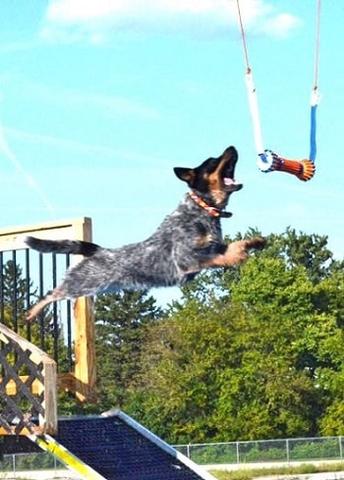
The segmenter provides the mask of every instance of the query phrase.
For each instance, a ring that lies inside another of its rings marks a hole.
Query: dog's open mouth
[[[235,180],[235,168],[237,161],[237,155],[235,155],[226,160],[222,165],[221,172],[220,174],[222,179],[224,190],[230,193],[241,189],[243,185]]]
[[[224,186],[226,191],[231,192],[237,191],[241,189],[243,185],[239,183],[236,182],[235,179],[227,176],[224,176],[223,179]]]

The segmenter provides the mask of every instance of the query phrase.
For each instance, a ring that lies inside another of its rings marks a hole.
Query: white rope
[[[260,170],[264,172],[267,172],[271,170],[274,160],[273,153],[270,151],[265,149],[263,140],[262,135],[259,111],[258,104],[258,100],[256,90],[254,83],[252,71],[250,70],[246,72],[245,77],[248,99],[252,123],[254,140],[255,145],[258,156],[257,159],[257,165]]]
[[[321,5],[321,0],[317,0],[316,24],[315,46],[314,61],[314,82],[313,80],[314,89],[318,88],[319,69],[320,51],[320,27]]]
[[[311,106],[315,106],[319,104],[320,98],[319,90],[318,86],[319,74],[320,52],[320,27],[321,5],[321,0],[317,0],[316,18],[315,39],[314,63],[314,71],[313,88],[311,94],[311,100],[310,102]]]
[[[249,61],[248,51],[244,26],[244,24],[240,7],[240,0],[236,0],[239,25],[240,29],[245,62],[246,66],[245,80],[247,92],[249,107],[252,122],[254,141],[258,156],[257,160],[258,168],[263,171],[268,171],[271,169],[273,160],[272,155],[267,151],[264,148],[258,103],[258,100],[251,67]]]
[[[262,134],[260,120],[257,95],[256,90],[253,79],[252,71],[245,73],[246,84],[249,106],[252,121],[254,140],[256,148],[258,155],[264,153],[264,150]]]

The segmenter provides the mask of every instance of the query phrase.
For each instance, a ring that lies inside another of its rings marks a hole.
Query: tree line
[[[344,262],[333,258],[326,236],[307,234],[288,228],[283,234],[269,234],[267,249],[252,255],[246,263],[239,267],[203,272],[191,283],[182,288],[182,298],[162,310],[148,292],[123,292],[99,296],[96,301],[97,403],[80,406],[69,396],[63,395],[60,400],[60,413],[100,412],[115,407],[119,407],[169,442],[178,443],[245,440],[324,435],[344,435]],[[244,237],[260,233],[252,228]]]

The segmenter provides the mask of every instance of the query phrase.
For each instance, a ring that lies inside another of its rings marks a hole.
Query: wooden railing
[[[55,434],[57,427],[57,384],[56,363],[44,352],[8,328],[0,322],[0,435],[8,435],[12,434],[25,435],[32,433],[44,433]]]
[[[66,239],[92,241],[92,223],[90,217],[16,227],[0,228],[0,321],[18,332],[23,313],[19,308],[15,291],[12,292],[10,299],[4,300],[3,267],[9,258],[16,267],[16,271],[21,267],[27,290],[24,301],[24,309],[28,310],[34,297],[31,292],[36,289],[38,296],[46,295],[47,291],[55,286],[54,270],[56,270],[55,259],[49,264],[50,254],[44,255],[44,267],[42,254],[28,250],[24,242],[25,235],[30,235],[57,240]],[[50,349],[51,354],[59,366],[57,382],[59,390],[72,392],[80,402],[95,400],[96,370],[94,316],[92,298],[81,297],[74,302],[74,310],[65,302],[61,302],[64,316],[60,314],[56,304],[51,310],[51,324],[54,330],[49,332],[49,339],[54,338],[54,348]],[[46,350],[46,325],[43,315],[35,321],[39,326],[39,331],[36,337],[28,335],[26,338],[36,343],[42,350]],[[72,265],[81,260],[81,256],[73,255],[70,261]],[[62,324],[64,330],[61,337],[58,331]],[[15,385],[13,381],[8,391],[13,391]],[[26,325],[21,331],[27,330],[31,327]],[[69,260],[64,258],[65,269]],[[6,307],[10,309],[10,314],[6,314]],[[66,348],[59,350],[59,344]],[[63,343],[58,341],[63,336]],[[31,288],[30,280],[34,284]],[[32,279],[35,274],[38,278]],[[14,273],[14,285],[16,277]]]

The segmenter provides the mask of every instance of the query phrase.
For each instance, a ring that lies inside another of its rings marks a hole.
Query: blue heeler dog
[[[61,284],[30,309],[27,318],[32,321],[47,304],[67,298],[72,299],[82,296],[91,296],[99,293],[121,289],[146,289],[152,287],[179,285],[193,279],[202,269],[234,266],[242,262],[247,258],[249,249],[262,249],[266,241],[260,237],[237,241],[228,244],[224,243],[221,230],[220,219],[230,217],[231,213],[225,211],[229,196],[242,188],[242,184],[235,182],[234,173],[238,155],[235,147],[228,147],[219,158],[209,158],[196,168],[174,168],[177,177],[188,184],[190,191],[174,212],[167,216],[154,234],[144,241],[114,249],[104,248],[90,242],[63,240],[59,241],[43,240],[32,237],[26,237],[26,245],[41,252],[80,254],[84,256],[81,262],[67,270],[65,277]]]

